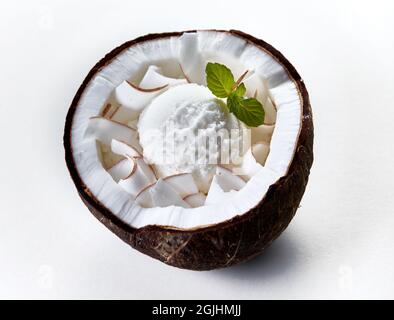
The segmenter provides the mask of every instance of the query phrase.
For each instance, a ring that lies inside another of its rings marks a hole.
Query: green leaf
[[[246,99],[239,97],[236,93],[232,93],[228,98],[227,102],[229,109],[239,120],[243,122],[247,125],[251,127],[256,127],[263,124],[264,122],[265,113],[262,105],[259,101],[254,98],[250,98]]]
[[[226,98],[232,93],[234,84],[235,84],[234,77],[230,69],[223,65],[218,63],[208,63],[206,66],[206,75],[207,85],[211,92],[216,96],[220,98]]]
[[[235,92],[239,97],[243,97],[244,96],[246,92],[246,88],[244,84],[245,83],[241,83],[236,89]]]
[[[228,109],[232,114],[234,109],[238,108],[240,98],[235,94],[231,94],[227,99],[227,105]]]

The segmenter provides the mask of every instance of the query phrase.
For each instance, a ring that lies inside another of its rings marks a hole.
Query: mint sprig
[[[262,104],[256,98],[245,98],[246,89],[245,85],[242,81],[246,73],[244,73],[236,82],[231,70],[224,65],[217,63],[208,63],[206,66],[206,74],[207,86],[214,95],[220,98],[227,98],[227,109],[232,113],[242,122],[251,127],[256,127],[264,123],[265,112]]]

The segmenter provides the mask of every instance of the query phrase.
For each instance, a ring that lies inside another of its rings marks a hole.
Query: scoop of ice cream
[[[174,174],[187,172],[192,174],[200,190],[207,192],[217,164],[227,161],[229,148],[241,138],[240,133],[243,127],[241,123],[230,113],[222,100],[218,99],[204,86],[193,84],[187,84],[172,88],[155,98],[149,106],[145,109],[140,118],[138,125],[140,140],[144,156],[150,163],[154,165],[159,175],[163,177]]]

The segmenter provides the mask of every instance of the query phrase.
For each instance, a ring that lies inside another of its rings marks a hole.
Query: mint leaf
[[[232,113],[241,121],[247,125],[251,127],[256,127],[263,124],[264,122],[265,113],[262,105],[257,99],[253,98],[244,99],[243,97],[239,97],[235,92],[228,97],[227,102],[229,110]]]
[[[234,84],[235,84],[234,77],[230,69],[223,65],[218,63],[208,63],[206,66],[206,75],[207,85],[211,92],[216,96],[220,98],[226,98],[232,93]]]
[[[227,98],[227,104],[228,110],[232,113],[241,121],[251,127],[256,127],[264,123],[265,112],[261,103],[254,98],[244,98],[246,91],[245,85],[242,81],[248,72],[248,70],[243,73],[239,79],[235,82],[234,77],[230,69],[223,65],[218,63],[208,63],[206,66],[206,74],[207,86],[214,95],[220,98]]]
[[[246,88],[244,84],[245,83],[241,83],[236,89],[235,92],[239,97],[243,97],[244,96],[246,92]]]

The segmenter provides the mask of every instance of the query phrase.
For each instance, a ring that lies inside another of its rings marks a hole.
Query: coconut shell
[[[82,200],[97,219],[124,241],[141,252],[172,266],[195,270],[208,270],[230,266],[250,259],[259,254],[273,242],[286,228],[295,214],[304,193],[313,159],[313,130],[312,113],[307,90],[303,81],[297,71],[283,55],[269,44],[252,36],[236,30],[223,31],[242,38],[266,51],[276,59],[287,71],[290,77],[296,85],[302,100],[302,119],[301,128],[293,159],[289,166],[288,173],[270,187],[264,198],[250,211],[234,218],[215,225],[197,228],[193,230],[183,230],[158,226],[148,226],[136,229],[124,223],[106,208],[93,196],[88,187],[84,184],[79,175],[74,161],[71,144],[71,130],[74,114],[80,98],[89,82],[97,72],[123,50],[131,46],[144,41],[174,36],[179,36],[184,32],[150,34],[125,43],[112,51],[96,64],[84,80],[72,102],[66,120],[64,136],[65,157],[68,168]]]

